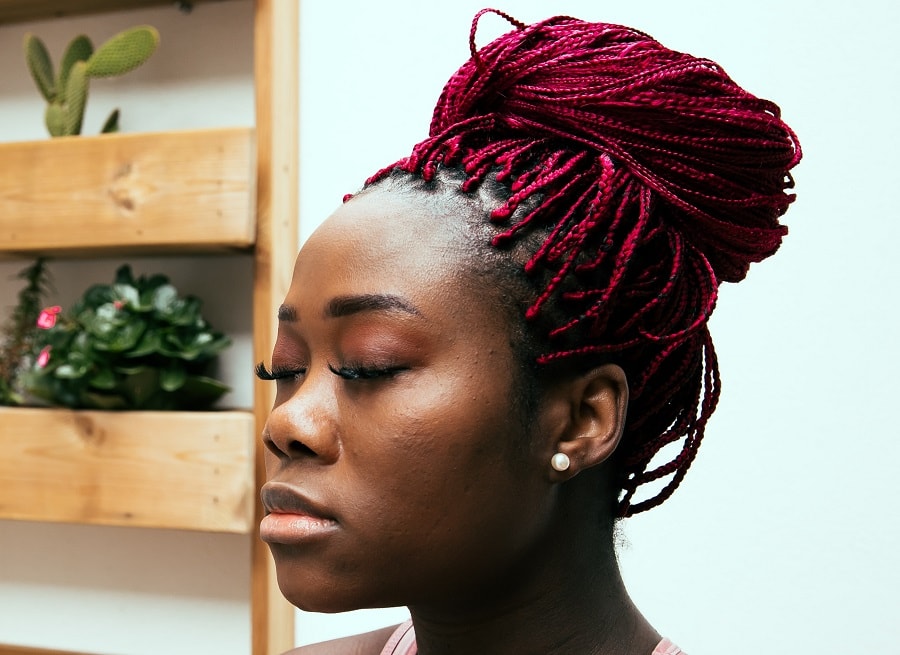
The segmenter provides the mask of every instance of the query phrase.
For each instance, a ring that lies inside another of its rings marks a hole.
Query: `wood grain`
[[[255,240],[253,210],[255,195],[254,131],[251,127],[170,132],[68,137],[27,142],[0,144],[4,173],[0,180],[0,251],[26,255],[39,253],[72,255],[101,254],[115,249],[116,254],[241,249],[250,247]]]
[[[145,7],[176,4],[173,0],[19,0],[0,0],[0,24],[20,22],[34,20],[64,17],[77,15],[135,9]],[[189,0],[184,4],[192,5],[213,0]]]
[[[4,645],[0,644],[0,655],[86,655],[82,653],[77,653],[70,651],[64,651],[9,645]]]
[[[252,413],[237,411],[211,412],[109,412],[54,409],[0,408],[0,518],[6,519],[167,528],[248,534],[254,528],[254,430]]]
[[[277,330],[276,313],[289,288],[298,247],[298,171],[299,165],[298,132],[299,28],[298,3],[291,0],[255,0],[254,38],[257,133],[257,229],[255,257],[253,313],[254,317],[254,361],[268,361],[271,357]],[[252,555],[251,611],[252,655],[276,655],[294,647],[294,609],[281,595],[277,584],[272,557],[267,547],[257,539],[253,541]],[[274,400],[274,386],[257,381],[254,388],[254,408],[257,430],[260,434]],[[256,458],[256,474],[259,485],[265,480],[262,443],[258,441]],[[257,503],[257,517],[262,517],[262,507]]]

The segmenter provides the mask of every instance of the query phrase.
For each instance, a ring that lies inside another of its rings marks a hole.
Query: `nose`
[[[263,441],[268,450],[280,459],[305,459],[318,460],[324,463],[334,463],[340,451],[336,403],[333,388],[326,376],[321,374],[317,376],[309,375],[300,383],[292,395],[283,402],[276,404],[267,419],[263,434]]]

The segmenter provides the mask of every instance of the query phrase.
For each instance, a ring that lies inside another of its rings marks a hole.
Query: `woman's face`
[[[466,242],[463,219],[449,214],[473,210],[462,201],[449,200],[442,210],[410,194],[371,189],[339,208],[306,243],[297,259],[291,287],[281,309],[278,336],[272,359],[278,394],[265,430],[267,483],[262,498],[270,514],[261,523],[261,537],[271,545],[281,590],[294,604],[308,610],[337,611],[372,606],[453,603],[476,598],[524,562],[547,525],[553,488],[545,473],[551,453],[533,437],[545,422],[537,409],[535,420],[526,420],[513,402],[515,366],[509,331],[488,280],[472,280],[459,268]]]

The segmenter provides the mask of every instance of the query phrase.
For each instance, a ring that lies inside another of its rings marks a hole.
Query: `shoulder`
[[[301,647],[289,651],[283,655],[379,655],[392,634],[398,626],[389,626],[378,630]]]

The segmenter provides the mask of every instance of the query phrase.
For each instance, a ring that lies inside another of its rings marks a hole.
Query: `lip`
[[[284,544],[295,544],[325,537],[337,528],[337,521],[329,515],[325,509],[290,486],[282,483],[267,483],[261,489],[261,499],[267,513],[260,523],[260,538],[267,543]]]

